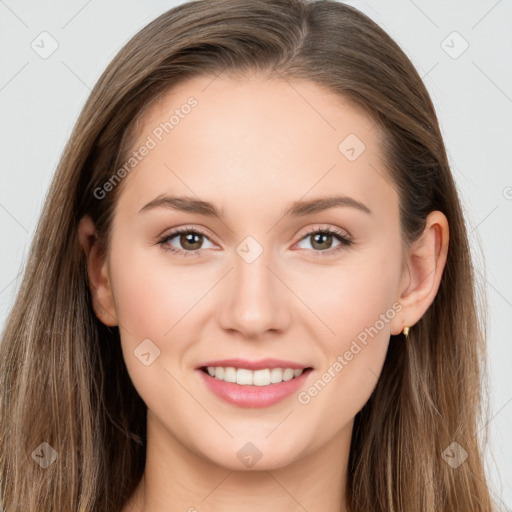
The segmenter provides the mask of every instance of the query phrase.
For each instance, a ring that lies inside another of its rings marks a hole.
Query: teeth
[[[253,383],[253,373],[251,370],[245,369],[238,369],[236,372],[236,380],[237,384],[244,385],[252,385]],[[217,377],[217,372],[216,375]]]
[[[224,381],[233,383],[237,381],[237,373],[235,368],[231,367],[227,367],[226,369],[225,367]]]
[[[299,376],[303,373],[303,369],[279,368],[265,369],[253,371],[248,369],[229,367],[207,367],[207,371],[210,376],[226,382],[236,383],[240,385],[247,385],[266,386],[290,380]]]

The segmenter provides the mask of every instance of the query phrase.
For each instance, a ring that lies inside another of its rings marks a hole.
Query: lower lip
[[[219,397],[229,403],[236,406],[250,408],[260,408],[270,406],[283,400],[299,390],[311,372],[311,370],[306,370],[299,376],[287,381],[266,386],[246,385],[241,385],[234,383],[229,383],[212,377],[207,373],[199,369],[198,371],[201,375],[205,383],[210,390]]]

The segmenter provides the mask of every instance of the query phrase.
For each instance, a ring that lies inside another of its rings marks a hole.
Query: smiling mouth
[[[271,368],[256,370],[245,369],[245,368],[204,366],[199,369],[216,380],[220,380],[225,382],[238,384],[244,386],[267,386],[295,379],[312,370],[311,367],[301,369],[283,368]]]

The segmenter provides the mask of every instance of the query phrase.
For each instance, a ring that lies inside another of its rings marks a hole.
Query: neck
[[[263,509],[267,512],[305,512],[346,512],[345,493],[349,450],[353,423],[349,425],[327,444],[285,466],[268,469],[234,470],[220,466],[193,452],[176,438],[148,412],[147,450],[145,471],[142,479],[122,512],[166,512],[171,509],[192,512],[207,512],[211,511],[238,512],[242,505],[245,512],[259,511]]]

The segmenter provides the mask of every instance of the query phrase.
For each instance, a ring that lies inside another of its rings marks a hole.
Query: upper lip
[[[303,369],[308,368],[311,366],[295,362],[278,359],[269,358],[253,361],[237,358],[231,359],[217,360],[206,362],[196,367],[199,369],[205,367],[231,367],[248,369],[253,370],[280,368]]]

